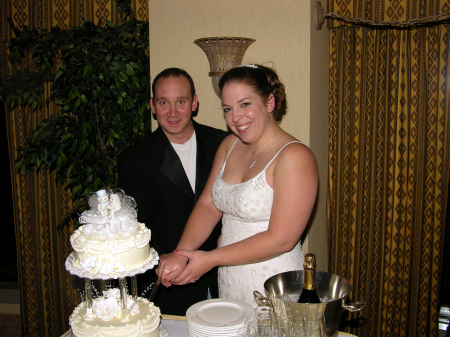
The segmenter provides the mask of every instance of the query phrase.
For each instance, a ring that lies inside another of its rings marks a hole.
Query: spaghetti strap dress
[[[220,247],[235,243],[268,229],[273,200],[273,190],[266,180],[266,169],[284,148],[293,142],[286,143],[275,155],[261,172],[250,180],[236,184],[228,184],[222,178],[228,158],[236,143],[237,138],[216,178],[212,188],[212,199],[216,208],[223,212],[222,225],[222,235],[220,241]],[[253,291],[257,290],[265,295],[264,283],[268,278],[279,273],[296,270],[303,270],[304,253],[301,248],[300,240],[292,250],[274,258],[261,262],[242,265],[219,267],[218,281],[219,287],[219,297],[233,299],[242,300],[256,307]]]

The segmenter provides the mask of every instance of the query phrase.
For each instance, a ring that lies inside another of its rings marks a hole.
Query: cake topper
[[[121,205],[120,198],[118,194],[111,194],[109,198],[109,204],[108,202],[107,207],[109,210],[109,218],[111,219],[115,218],[115,212],[120,210],[121,209]]]
[[[106,192],[106,190],[100,190],[96,192],[97,196],[98,204],[98,209],[100,212],[102,216],[107,216],[108,210],[108,200],[109,198]]]
[[[121,209],[121,203],[119,194],[115,193],[110,194],[105,190],[100,190],[96,192],[98,205],[97,207],[99,212],[102,217],[107,217],[111,219],[115,218],[115,213]]]

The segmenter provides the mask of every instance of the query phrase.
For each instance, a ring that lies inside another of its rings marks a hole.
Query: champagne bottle
[[[303,289],[299,299],[297,303],[320,303],[320,299],[317,293],[315,282],[315,266],[316,268],[315,259],[315,255],[310,253],[306,253],[304,261],[304,278]]]

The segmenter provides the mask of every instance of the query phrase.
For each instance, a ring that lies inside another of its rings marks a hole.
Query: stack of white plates
[[[187,310],[186,315],[189,337],[207,337],[222,336],[220,337],[236,336],[239,329],[244,326],[244,321],[248,318],[252,318],[254,313],[251,305],[243,301],[228,299],[211,299],[196,303]]]

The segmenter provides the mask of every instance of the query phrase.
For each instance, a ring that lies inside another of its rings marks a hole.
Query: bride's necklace
[[[260,153],[256,155],[256,159],[252,162],[249,168],[250,169],[254,166],[259,159],[262,154],[269,148],[272,142],[280,129],[279,127],[277,131],[274,135],[270,141],[265,149]],[[253,154],[257,154],[251,150],[249,146],[249,149]]]

